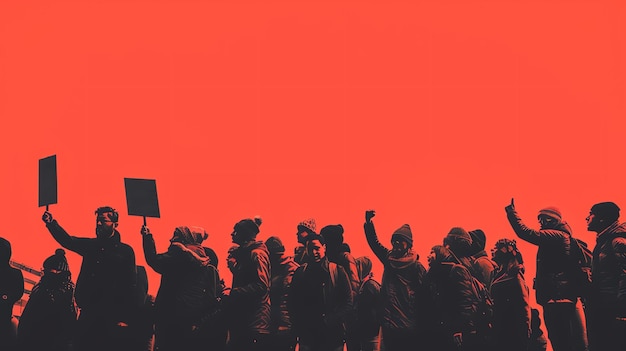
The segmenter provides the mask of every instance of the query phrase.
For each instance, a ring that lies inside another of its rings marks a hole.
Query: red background
[[[319,226],[341,222],[354,255],[372,255],[365,241],[362,226],[364,209],[377,209],[376,223],[382,242],[388,244],[392,230],[409,222],[422,263],[431,246],[438,244],[451,227],[482,228],[487,233],[489,249],[498,238],[514,237],[503,210],[513,196],[524,220],[535,226],[537,210],[548,205],[558,206],[578,237],[594,245],[594,234],[587,232],[584,220],[592,203],[611,200],[626,208],[624,150],[626,7],[622,1],[167,1],[33,1],[0,2],[0,151],[0,219],[0,234],[13,242],[14,259],[38,268],[57,246],[40,220],[43,209],[37,207],[37,160],[56,153],[58,159],[59,203],[50,207],[55,217],[75,236],[93,236],[95,224],[93,210],[109,204],[122,212],[120,228],[124,241],[135,247],[138,264],[144,264],[139,231],[143,219],[126,215],[123,177],[156,179],[162,218],[147,220],[163,252],[176,225],[200,225],[210,233],[207,243],[218,252],[222,276],[231,281],[224,263],[234,222],[259,214],[264,220],[259,239],[279,234],[290,253],[295,245],[295,225],[304,218],[315,217]],[[534,276],[535,246],[519,243],[527,263],[527,282]],[[75,279],[81,258],[67,253]],[[158,276],[149,269],[151,293],[158,289]],[[380,280],[381,267],[376,260],[375,273]]]

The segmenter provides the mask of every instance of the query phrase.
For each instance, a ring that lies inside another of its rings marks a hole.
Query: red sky
[[[164,251],[176,225],[200,225],[211,234],[206,243],[218,252],[223,278],[231,279],[224,263],[234,222],[259,214],[264,220],[259,239],[279,234],[290,252],[295,244],[295,225],[304,218],[315,217],[319,227],[341,222],[354,255],[371,255],[362,230],[364,209],[377,209],[376,222],[382,242],[388,244],[392,230],[408,222],[423,264],[427,253],[454,226],[486,231],[489,249],[498,238],[514,237],[503,210],[513,196],[526,223],[535,225],[538,209],[557,205],[577,236],[593,244],[594,236],[587,231],[584,220],[592,203],[611,200],[626,208],[624,152],[626,8],[622,1],[189,1],[32,1],[3,1],[0,5],[0,115],[4,124],[0,144],[1,235],[12,241],[15,260],[37,267],[58,247],[41,222],[42,208],[37,207],[37,159],[57,154],[60,201],[50,211],[75,236],[93,236],[95,207],[108,204],[120,210],[122,239],[135,248],[138,264],[144,264],[139,231],[143,219],[126,215],[123,177],[156,179],[162,218],[147,220],[156,237],[158,251]],[[534,274],[535,247],[521,243],[530,282]],[[79,272],[80,257],[67,253],[75,278]],[[150,292],[156,293],[159,277],[150,271]],[[380,280],[381,267],[376,261],[375,272]]]

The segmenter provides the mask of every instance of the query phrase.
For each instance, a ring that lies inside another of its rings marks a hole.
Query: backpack
[[[593,255],[591,250],[587,246],[587,244],[583,241],[570,236],[571,238],[570,252],[571,274],[572,284],[575,288],[577,296],[585,298],[591,286],[591,264]]]

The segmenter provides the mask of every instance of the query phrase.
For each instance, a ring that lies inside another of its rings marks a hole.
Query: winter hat
[[[468,232],[464,229],[460,227],[453,227],[444,239],[444,245],[449,245],[450,249],[457,255],[464,256],[471,253],[468,252],[471,251],[472,239]]]
[[[43,268],[46,270],[53,270],[65,272],[69,271],[69,267],[65,255],[65,251],[60,248],[55,250],[55,254],[47,258],[43,263]]]
[[[247,237],[255,237],[260,231],[259,227],[262,223],[262,219],[258,216],[253,219],[244,219],[236,223],[234,227],[235,231]]]
[[[601,202],[603,203],[598,203],[592,206],[590,212],[595,215],[601,218],[601,219],[605,219],[612,222],[617,220],[619,217],[620,208],[616,204],[612,202]]]
[[[304,220],[298,224],[298,227],[302,227],[312,233],[315,233],[316,231],[316,222],[314,218],[309,218]]]
[[[394,238],[403,240],[407,242],[410,248],[413,244],[412,233],[410,227],[408,224],[403,224],[400,228],[396,229],[392,235],[391,241],[392,240],[393,242]]]
[[[468,232],[471,238],[473,245],[477,248],[475,249],[484,250],[486,243],[486,236],[484,232],[480,229],[476,229]]]
[[[185,245],[199,245],[209,236],[204,229],[200,227],[179,226],[175,229],[174,233],[174,237],[179,238],[180,242]]]
[[[471,243],[472,239],[468,232],[464,229],[460,227],[452,227],[447,236],[447,238],[458,240],[460,240],[467,241]]]
[[[320,234],[325,240],[328,245],[332,246],[336,246],[340,245],[343,241],[343,237],[344,229],[340,223],[336,225],[328,225],[324,227],[320,230]]]
[[[538,214],[538,216],[543,216],[541,215],[547,216],[556,220],[559,222],[563,221],[562,220],[562,216],[560,210],[555,207],[547,207],[545,208],[540,210]]]
[[[363,256],[355,258],[355,261],[357,269],[358,278],[362,281],[365,277],[371,273],[372,267],[372,262],[370,258],[366,256]]]
[[[265,242],[265,244],[270,254],[283,254],[285,251],[285,247],[284,247],[282,242],[279,237],[274,236],[270,236]]]

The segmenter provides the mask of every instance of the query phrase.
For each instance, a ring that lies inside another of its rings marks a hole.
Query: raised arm
[[[373,222],[371,220],[375,215],[375,211],[371,210],[367,210],[365,213],[365,217],[364,230],[367,242],[373,252],[383,264],[385,264],[389,253],[389,249],[385,248],[379,241],[377,236]]]

